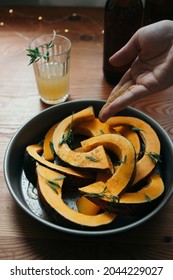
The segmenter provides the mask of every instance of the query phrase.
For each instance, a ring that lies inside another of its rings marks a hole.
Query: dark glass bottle
[[[141,0],[107,0],[105,5],[104,28],[104,38],[103,61],[103,69],[104,75],[107,81],[112,84],[117,84],[120,79],[125,72],[129,67],[128,65],[121,67],[113,67],[109,62],[109,58],[117,51],[124,46],[134,33],[140,28],[142,24],[143,12],[143,6]]]
[[[173,20],[173,0],[145,0],[144,19],[144,25],[146,25],[162,20],[166,19]]]

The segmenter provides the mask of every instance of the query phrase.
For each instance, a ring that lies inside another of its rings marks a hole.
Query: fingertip
[[[102,110],[100,111],[98,117],[100,121],[104,123],[108,118],[107,117],[104,111],[104,109],[100,109]]]

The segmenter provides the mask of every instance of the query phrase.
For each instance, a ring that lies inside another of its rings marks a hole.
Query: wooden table
[[[27,8],[17,7],[13,9],[0,7],[0,64],[1,68],[0,83],[0,184],[1,188],[0,203],[0,259],[13,259],[17,260],[26,259],[119,259],[173,259],[173,206],[172,199],[156,217],[139,227],[129,231],[112,236],[96,238],[89,238],[69,235],[50,229],[34,220],[20,209],[10,194],[6,185],[3,174],[3,160],[6,147],[15,131],[26,121],[47,107],[40,101],[35,83],[32,66],[27,66],[28,60],[25,51],[30,39],[40,34],[49,33],[54,29],[63,32],[65,28],[73,42],[71,62],[71,94],[69,100],[86,99],[94,98],[99,99],[106,99],[112,88],[104,79],[102,71],[102,41],[103,9],[87,8]],[[173,137],[173,106],[172,89],[165,92],[145,98],[132,105],[151,116]],[[79,25],[79,21],[72,20],[69,26],[68,16],[76,17],[76,13],[82,15],[83,23]]]

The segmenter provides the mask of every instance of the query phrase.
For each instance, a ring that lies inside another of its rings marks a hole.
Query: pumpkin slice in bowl
[[[80,182],[84,180],[89,180],[93,178],[93,174],[85,170],[79,170],[69,167],[62,166],[54,163],[47,160],[42,157],[43,147],[38,144],[35,144],[27,146],[24,157],[24,164],[23,162],[24,167],[24,171],[27,178],[34,186],[36,186],[37,180],[36,171],[36,167],[37,163],[41,164],[53,170],[55,170],[64,174],[71,178],[72,175],[74,181],[74,178],[78,178],[79,184],[80,186]]]
[[[70,148],[70,143],[73,136],[73,128],[79,126],[77,125],[87,120],[91,120],[95,118],[94,111],[92,107],[88,107],[88,108],[73,114],[62,120],[57,127],[54,132],[53,137],[53,144],[54,150],[58,157],[65,162],[72,166],[77,167],[83,168],[106,169],[110,169],[109,161],[106,154],[104,149],[101,145],[92,150],[88,152],[81,152],[75,151]]]
[[[87,187],[81,188],[85,195],[89,199],[103,209],[109,211],[113,213],[124,215],[140,216],[142,214],[150,212],[151,210],[156,204],[158,200],[164,192],[164,184],[162,179],[158,173],[154,172],[148,179],[145,184],[142,188],[135,192],[126,192],[121,195],[117,196],[113,196],[108,192],[104,189],[100,189],[100,193],[98,193],[98,189],[96,185],[95,188],[90,189],[89,190],[88,194]]]
[[[38,181],[38,192],[40,201],[43,207],[48,214],[52,219],[60,224],[70,225],[75,227],[79,227],[84,226],[93,228],[109,224],[109,223],[113,222],[116,217],[116,214],[105,212],[100,213],[95,215],[89,215],[81,213],[69,207],[64,201],[62,197],[62,190],[63,186],[64,178],[61,173],[54,171],[40,165],[38,165],[36,171],[37,169]]]
[[[53,138],[53,134],[55,130],[56,126],[57,128],[58,123],[54,125],[47,131],[47,132],[44,139],[43,144],[43,150],[44,158],[49,161],[53,161],[54,159],[54,153],[52,140]]]
[[[107,122],[107,123],[111,128],[122,125],[130,126],[132,130],[133,129],[134,129],[139,132],[145,146],[145,151],[143,152],[143,156],[137,161],[136,168],[136,174],[133,183],[133,185],[137,183],[150,174],[153,169],[154,169],[156,164],[158,161],[156,157],[159,158],[160,152],[160,142],[158,137],[156,133],[152,127],[149,124],[142,120],[138,118],[125,116],[114,116],[116,117],[111,117]],[[151,158],[155,156],[155,160],[155,161]]]
[[[81,142],[83,148],[87,151],[94,148],[98,145],[103,145],[105,149],[110,150],[118,156],[120,164],[115,172],[106,182],[100,181],[94,183],[81,189],[81,191],[87,191],[88,193],[93,191],[93,187],[96,190],[98,187],[98,194],[104,190],[114,196],[118,196],[120,193],[124,192],[130,183],[133,178],[135,170],[136,160],[136,156],[134,148],[130,141],[124,137],[120,135],[116,134],[103,134],[98,136],[92,137],[88,139]]]

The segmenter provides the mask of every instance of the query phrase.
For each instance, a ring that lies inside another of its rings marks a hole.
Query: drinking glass
[[[47,35],[43,35],[36,38],[32,40],[28,49],[36,51],[37,57],[33,63],[36,81],[40,97],[43,102],[47,104],[56,104],[64,102],[68,98],[69,94],[69,88],[70,82],[69,75],[70,61],[71,45],[71,41],[67,37],[60,35],[56,35],[49,34]]]

